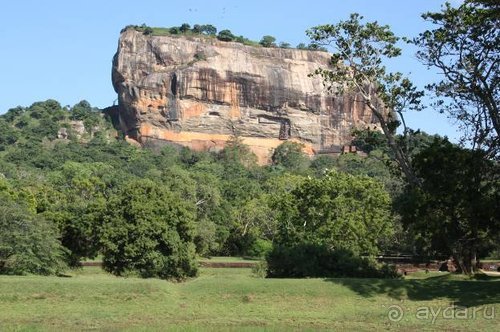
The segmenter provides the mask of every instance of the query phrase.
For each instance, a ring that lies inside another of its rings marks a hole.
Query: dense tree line
[[[226,255],[263,256],[270,251],[277,238],[284,238],[280,225],[285,219],[287,204],[308,206],[315,201],[301,201],[301,194],[294,194],[309,182],[311,177],[332,184],[330,168],[354,174],[343,185],[366,182],[370,176],[378,185],[365,187],[366,195],[376,188],[384,198],[384,216],[372,221],[393,224],[388,201],[389,192],[398,190],[392,175],[387,169],[385,162],[377,158],[344,155],[337,157],[323,156],[311,162],[303,153],[299,144],[286,142],[275,150],[272,166],[257,166],[255,157],[236,135],[220,153],[198,153],[185,148],[136,148],[121,140],[104,114],[83,101],[71,107],[62,107],[55,100],[35,103],[29,107],[17,107],[0,116],[0,121],[6,128],[0,157],[1,193],[6,199],[4,215],[14,211],[34,226],[23,230],[42,239],[42,235],[36,235],[40,228],[55,241],[52,248],[47,240],[46,254],[50,261],[77,267],[81,260],[102,255],[105,269],[116,274],[136,273],[143,276],[173,277],[181,279],[196,274],[195,256]],[[370,237],[370,250],[360,249],[356,253],[371,253],[383,250],[388,233],[378,234],[374,240]],[[6,271],[23,271],[9,266],[17,254],[0,249],[0,259]],[[313,192],[306,195],[333,195],[333,192]],[[363,211],[371,215],[359,198],[355,198]],[[352,238],[344,238],[353,246],[362,247]],[[327,207],[311,205],[310,209],[319,210]],[[37,272],[31,266],[22,272]],[[296,215],[297,224],[304,216]],[[60,137],[62,127],[67,135]],[[49,266],[47,271],[60,271]],[[11,245],[2,242],[2,247]],[[13,228],[13,233],[21,230]]]
[[[382,133],[357,130],[354,144],[366,154],[322,155],[311,160],[304,155],[300,144],[286,141],[275,150],[270,166],[257,166],[255,157],[236,135],[220,153],[197,152],[173,146],[137,148],[120,139],[104,113],[83,101],[71,107],[63,107],[52,99],[25,107],[16,107],[0,117],[6,133],[0,154],[0,220],[3,232],[0,238],[0,272],[5,273],[59,274],[66,266],[78,266],[80,261],[102,255],[105,270],[118,275],[135,274],[142,276],[181,279],[197,275],[196,257],[215,255],[239,255],[268,258],[270,276],[395,276],[394,271],[381,269],[370,257],[382,253],[408,253],[424,255],[450,254],[442,238],[468,249],[461,232],[476,232],[476,247],[483,256],[495,247],[495,241],[487,227],[493,227],[498,207],[497,166],[439,137],[413,132],[414,167],[426,186],[421,188],[406,187]],[[445,221],[443,213],[451,207],[475,220],[472,229],[466,224],[451,238],[454,220]],[[463,196],[461,187],[481,195]],[[447,175],[452,176],[446,186],[431,187],[443,182]],[[449,188],[454,188],[454,195],[444,195]],[[61,138],[61,128],[68,134]]]

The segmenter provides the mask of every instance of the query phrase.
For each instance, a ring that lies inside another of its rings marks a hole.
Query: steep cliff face
[[[307,77],[315,68],[328,66],[329,55],[323,52],[289,49],[253,47],[204,37],[146,36],[130,28],[121,34],[118,49],[113,62],[113,85],[118,95],[120,125],[127,135],[140,143],[164,141],[189,147],[196,150],[215,150],[223,148],[224,144],[234,134],[239,135],[258,157],[261,163],[266,163],[275,148],[285,140],[293,140],[304,144],[306,153],[312,154],[349,144],[353,127],[376,127],[372,114],[362,103],[356,102],[354,96],[334,97],[325,93],[320,79]]]

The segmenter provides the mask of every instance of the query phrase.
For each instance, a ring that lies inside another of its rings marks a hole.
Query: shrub
[[[346,249],[331,249],[324,245],[312,244],[303,243],[291,246],[274,246],[273,250],[268,254],[266,258],[268,266],[267,273],[267,277],[292,277],[296,278],[313,277],[351,277],[374,278],[397,278],[398,274],[394,268],[387,266],[380,266],[372,259],[365,257],[358,256],[351,251]]]
[[[190,31],[191,28],[189,24],[187,23],[183,23],[179,28],[180,32],[185,33],[189,31]]]
[[[266,36],[263,36],[259,43],[261,46],[266,47],[276,47],[276,38],[272,36],[268,35],[264,35]]]
[[[218,39],[222,41],[227,41],[225,42],[233,41],[235,38],[231,31],[226,29],[227,30],[221,30],[217,36],[217,40]]]
[[[256,277],[261,278],[265,278],[267,275],[268,266],[266,261],[260,261],[252,267],[252,274]]]
[[[176,35],[181,33],[181,32],[179,27],[173,27],[169,28],[169,33],[172,34]]]
[[[268,240],[262,239],[256,239],[251,245],[247,252],[248,255],[252,257],[265,257],[272,249],[272,242]]]

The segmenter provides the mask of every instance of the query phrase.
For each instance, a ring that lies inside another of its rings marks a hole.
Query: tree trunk
[[[458,266],[458,270],[456,272],[464,274],[471,275],[477,272],[477,257],[476,252],[474,248],[470,248],[470,250],[463,250],[462,253],[454,253],[453,258],[456,262]]]
[[[478,271],[477,261],[477,257],[475,251],[474,251],[471,256],[471,261],[472,273],[477,273]]]
[[[454,261],[457,266],[457,268],[456,272],[459,273],[466,273],[466,268],[463,263],[463,259],[461,255],[457,253],[453,253],[452,256]]]

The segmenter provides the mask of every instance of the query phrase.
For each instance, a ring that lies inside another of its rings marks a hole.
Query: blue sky
[[[258,41],[264,35],[273,35],[280,41],[287,41],[293,45],[308,41],[304,31],[313,26],[347,19],[350,13],[357,12],[371,20],[390,25],[394,32],[401,36],[414,36],[429,26],[419,16],[426,11],[436,11],[444,1],[438,0],[405,1],[389,0],[312,0],[242,1],[216,0],[209,1],[193,0],[168,1],[164,0],[81,0],[77,1],[49,0],[18,0],[3,2],[0,12],[0,74],[0,114],[17,105],[28,106],[34,102],[51,98],[57,100],[63,105],[72,105],[85,98],[94,106],[101,107],[112,105],[116,95],[111,84],[111,61],[116,49],[120,30],[126,25],[145,23],[150,26],[174,26],[186,22],[190,24],[214,24],[220,31],[224,28]],[[455,138],[459,135],[446,117],[430,109],[417,114],[407,114],[407,121],[410,127]],[[415,50],[405,46],[403,57],[388,64],[390,68],[408,74],[415,83],[421,86],[439,78],[436,74],[422,66],[414,57]]]

